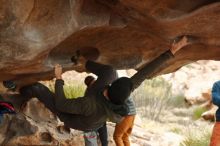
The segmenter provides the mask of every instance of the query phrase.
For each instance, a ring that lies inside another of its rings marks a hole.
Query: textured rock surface
[[[156,74],[160,74],[166,72],[171,72],[190,62],[201,59],[220,59],[219,38],[219,17],[220,3],[216,0],[186,0],[182,1],[174,0],[152,0],[148,1],[136,0],[62,0],[15,0],[11,1],[7,0],[0,0],[0,80],[13,79],[17,79],[27,77],[37,80],[53,77],[52,71],[54,63],[60,63],[68,70],[73,68],[70,59],[71,55],[79,48],[85,56],[95,59],[99,62],[110,64],[117,68],[139,68],[153,59],[169,48],[174,39],[183,35],[188,35],[192,43],[177,53],[176,58],[168,62],[166,66],[161,67]],[[90,49],[92,47],[97,49]]]
[[[32,99],[25,105],[23,107],[16,115],[12,116],[8,116],[6,115],[4,119],[4,122],[0,124],[0,135],[1,133],[0,144],[3,145],[39,145],[61,145],[65,146],[76,145],[83,145],[83,141],[82,132],[81,132],[74,130],[70,130],[69,128],[65,128],[62,123],[58,121],[56,117],[44,107],[44,105],[40,103],[37,99]]]

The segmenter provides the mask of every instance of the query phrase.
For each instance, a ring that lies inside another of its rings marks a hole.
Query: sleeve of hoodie
[[[96,89],[98,90],[106,86],[107,85],[111,84],[112,82],[118,78],[118,76],[116,70],[111,67],[112,66],[100,64],[92,61],[87,61],[86,65],[86,69],[92,73],[93,73],[98,77],[96,81],[92,86],[91,89],[92,87],[95,91]]]
[[[90,113],[86,113],[86,109],[84,108],[88,107],[88,101],[87,103],[88,98],[84,97],[80,97],[72,99],[67,99],[65,96],[63,87],[64,83],[65,82],[61,79],[57,79],[55,85],[55,96],[56,94],[55,100],[55,104],[57,109],[61,112],[63,112],[73,114],[78,114],[85,115]]]
[[[134,89],[138,88],[145,79],[149,79],[153,77],[157,71],[161,69],[161,67],[167,66],[166,65],[166,64],[170,59],[174,58],[174,56],[170,50],[167,50],[167,51],[163,53],[159,56],[147,64],[143,67],[136,73],[131,77],[131,79],[133,83],[133,87]]]
[[[216,106],[220,107],[220,81],[216,82],[215,82],[212,88],[212,100],[213,104],[218,105]]]

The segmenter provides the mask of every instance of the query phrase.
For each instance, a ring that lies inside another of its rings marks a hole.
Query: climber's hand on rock
[[[56,64],[55,67],[55,69],[54,70],[56,79],[62,79],[62,66],[60,64]]]
[[[176,43],[174,39],[174,42],[172,44],[170,51],[171,51],[173,55],[182,48],[189,44],[188,39],[185,35],[183,38],[182,36],[182,39],[177,42]]]

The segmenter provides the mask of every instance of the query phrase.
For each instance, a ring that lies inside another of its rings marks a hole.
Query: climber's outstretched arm
[[[189,44],[185,35],[182,39],[177,42],[174,41],[172,45],[171,44],[171,48],[162,54],[146,65],[142,68],[135,74],[131,77],[131,79],[133,83],[133,89],[135,89],[140,86],[140,85],[145,79],[149,79],[161,66],[165,65],[167,61],[173,58],[174,58],[175,53],[185,46]]]

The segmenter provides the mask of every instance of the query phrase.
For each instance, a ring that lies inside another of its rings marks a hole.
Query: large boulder
[[[177,53],[175,58],[159,69],[154,75],[171,72],[190,62],[202,59],[220,59],[219,38],[219,15],[220,3],[215,0],[187,0],[183,1],[173,0],[167,0],[163,1],[157,0],[144,1],[136,0],[62,0],[12,0],[0,0],[0,80],[17,79],[23,79],[23,82],[29,82],[30,77],[34,80],[48,79],[53,77],[53,64],[58,63],[63,65],[66,71],[73,69],[70,59],[76,50],[80,50],[87,58],[94,59],[98,62],[109,64],[119,69],[123,69],[134,68],[138,70],[144,65],[155,59],[159,55],[169,48],[174,39],[178,38],[179,36],[186,35],[190,38],[191,44],[185,47]]]

